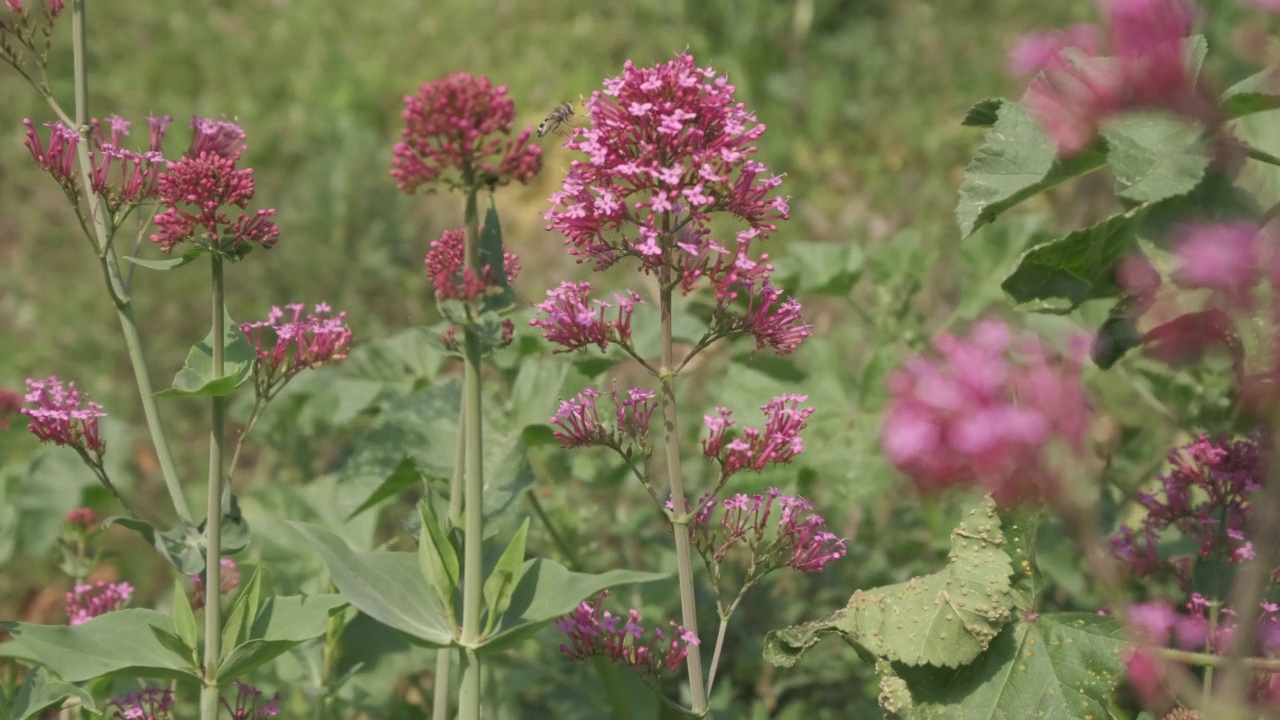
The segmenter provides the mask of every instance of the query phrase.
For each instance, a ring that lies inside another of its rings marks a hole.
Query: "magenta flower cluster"
[[[65,516],[65,522],[71,527],[73,531],[81,535],[86,534],[98,529],[100,519],[93,509],[89,507],[80,507],[68,511]]]
[[[765,412],[766,421],[762,428],[744,427],[737,433],[732,432],[736,425],[729,408],[719,407],[715,416],[704,416],[704,423],[710,434],[702,440],[704,456],[718,460],[721,466],[721,480],[726,479],[742,469],[760,471],[771,465],[788,463],[805,449],[800,433],[807,425],[807,419],[814,413],[814,408],[801,408],[800,404],[808,399],[806,395],[781,395],[760,408]]]
[[[497,275],[493,266],[485,265],[481,268],[479,277],[469,268],[465,266],[465,230],[445,230],[440,239],[433,241],[424,260],[437,300],[457,299],[472,301],[484,294],[487,289],[498,285]],[[502,270],[508,284],[514,281],[520,270],[517,256],[512,253],[504,253]]]
[[[75,448],[91,455],[101,455],[106,447],[99,433],[98,419],[106,415],[100,404],[89,400],[87,394],[80,394],[74,382],[63,383],[54,375],[42,381],[26,379],[28,392],[23,398],[31,406],[22,408],[21,412],[30,419],[28,429],[42,441]]]
[[[542,147],[531,143],[532,127],[527,127],[513,138],[514,107],[505,86],[493,87],[488,78],[456,73],[443,79],[419,85],[417,95],[404,97],[402,140],[394,146],[391,175],[402,192],[411,193],[421,186],[430,186],[440,183],[469,190],[516,181],[526,183],[540,171]]]
[[[602,421],[597,404],[602,393],[592,388],[587,388],[580,392],[574,399],[563,401],[555,415],[549,421],[556,429],[552,432],[562,448],[574,448],[595,445],[603,445],[622,451],[624,440],[629,440],[639,449],[647,448],[649,426],[652,415],[658,404],[653,392],[639,388],[632,388],[625,393],[615,390],[604,393],[612,398],[615,414],[611,422]]]
[[[233,219],[227,207],[245,208],[256,192],[252,169],[236,167],[245,147],[242,142],[245,136],[244,130],[234,123],[195,117],[192,122],[193,134],[192,143],[182,158],[169,164],[159,178],[158,197],[166,208],[153,218],[158,230],[151,238],[165,252],[171,252],[177,244],[188,241],[195,242],[207,249],[235,252],[242,250],[247,242],[269,248],[279,240],[279,229],[271,219],[275,213],[274,209],[260,210],[252,214],[237,213]]]
[[[346,359],[353,337],[352,333],[345,323],[346,312],[333,315],[331,307],[325,303],[315,304],[313,313],[304,315],[305,306],[299,303],[287,304],[284,309],[273,307],[266,320],[243,323],[240,327],[255,347],[257,359],[254,369],[255,383],[262,394],[268,395],[303,370]]]
[[[611,593],[605,590],[592,602],[584,601],[570,614],[557,621],[555,626],[568,636],[568,642],[560,646],[561,652],[575,660],[584,660],[597,656],[604,656],[614,663],[620,663],[643,675],[656,676],[663,672],[679,670],[687,655],[689,645],[700,645],[696,635],[672,621],[669,633],[658,627],[653,627],[651,639],[646,639],[646,628],[640,624],[641,616],[637,610],[630,609],[625,619],[602,609],[602,600]]]
[[[65,595],[65,610],[71,626],[76,626],[84,623],[97,616],[126,607],[135,589],[128,582],[118,582],[98,581],[94,583],[80,583]]]
[[[236,679],[237,694],[234,703],[228,700],[225,695],[220,698],[220,702],[223,708],[227,710],[232,720],[260,720],[280,714],[279,702],[280,696],[278,692],[269,698],[265,697],[265,693],[255,687]]]
[[[827,564],[847,554],[844,541],[825,529],[825,519],[813,512],[812,505],[803,497],[783,494],[775,487],[765,493],[750,495],[736,494],[718,503],[703,501],[692,522],[692,536],[695,547],[708,563],[721,563],[731,549],[740,545],[747,549],[758,576],[780,567],[787,567],[806,573],[821,573]],[[766,541],[771,520],[776,520],[776,532]],[[712,522],[716,508],[720,509],[718,522]]]
[[[109,134],[103,129],[103,123],[96,119],[91,120],[90,143],[90,187],[94,193],[105,198],[108,210],[113,213],[124,207],[134,206],[157,199],[160,172],[165,162],[161,150],[165,129],[171,120],[169,116],[149,117],[149,149],[141,152],[124,148],[122,144],[130,131],[131,123],[115,115],[106,118]],[[76,151],[81,138],[75,131],[60,122],[44,123],[50,130],[47,146],[42,140],[31,120],[23,119],[27,129],[25,144],[37,165],[48,172],[72,195],[78,194],[79,186],[75,176]]]
[[[121,698],[110,700],[105,707],[112,711],[111,719],[116,720],[171,720],[175,702],[172,689],[146,688],[142,690],[131,692]]]
[[[550,342],[562,347],[554,352],[567,352],[594,345],[603,352],[611,343],[630,348],[632,315],[636,304],[643,302],[638,293],[628,290],[626,294],[615,294],[616,312],[611,314],[609,310],[614,304],[598,299],[589,301],[591,284],[587,282],[566,282],[546,292],[547,299],[536,307],[541,316],[530,319],[529,324],[542,330],[542,336]]]
[[[1153,493],[1138,491],[1137,499],[1147,511],[1139,527],[1122,526],[1110,540],[1113,553],[1125,562],[1137,578],[1167,572],[1180,581],[1184,589],[1190,589],[1193,557],[1161,558],[1158,551],[1159,536],[1169,529],[1175,529],[1196,544],[1198,559],[1219,558],[1231,563],[1240,563],[1255,556],[1254,547],[1245,535],[1252,496],[1261,486],[1266,466],[1256,437],[1235,439],[1202,435],[1194,442],[1171,450],[1167,456],[1171,471],[1159,477],[1160,491]]]
[[[234,560],[225,556],[220,559],[220,594],[228,594],[238,587],[240,579],[240,573]],[[188,576],[193,583],[193,588],[190,598],[191,609],[198,609],[205,606],[207,601],[203,573]]]
[[[1001,321],[985,321],[974,325],[967,340],[946,334],[933,341],[939,360],[916,357],[889,378],[890,398],[882,428],[882,443],[888,458],[924,492],[957,485],[981,485],[1002,504],[1037,499],[1055,500],[1060,479],[1046,456],[1048,448],[1056,444],[1077,453],[1082,452],[1090,410],[1082,385],[1084,347],[1078,347],[1069,357],[1055,357],[1034,336],[1017,334]]]

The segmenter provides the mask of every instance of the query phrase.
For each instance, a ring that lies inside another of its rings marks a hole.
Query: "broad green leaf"
[[[175,269],[188,264],[208,252],[207,250],[198,246],[189,249],[180,256],[161,259],[146,259],[135,257],[127,256],[123,258],[133,264],[153,270],[164,271]]]
[[[776,268],[772,276],[773,282],[794,294],[819,295],[838,297],[846,296],[862,277],[865,257],[861,246],[851,243],[821,243],[800,241],[789,245],[785,256],[773,261]]]
[[[1136,232],[1140,210],[1114,216],[1096,225],[1036,245],[1023,254],[1014,270],[1004,281],[1001,286],[1014,302],[1024,309],[1039,312],[1066,314],[1088,300],[1116,296],[1120,290],[1114,279],[1114,270],[1120,260],[1136,251]]]
[[[247,546],[252,535],[248,524],[241,514],[238,499],[230,490],[230,486],[225,486],[222,498],[222,513],[220,547],[223,554],[235,554]],[[201,547],[203,548],[203,538],[207,529],[207,519],[199,525],[198,529],[202,539]]]
[[[1126,295],[1120,298],[1108,313],[1108,317],[1101,325],[1095,336],[1091,350],[1091,356],[1095,366],[1106,371],[1131,350],[1142,345],[1143,340],[1142,333],[1137,330],[1130,316],[1135,299]]]
[[[951,536],[950,563],[941,571],[897,584],[854,593],[846,607],[825,619],[769,632],[765,639],[764,658],[775,665],[790,666],[825,635],[839,635],[871,656],[909,665],[961,666],[980,656],[1005,623],[1013,606],[1010,579],[1013,569],[994,502],[988,496],[967,511]]]
[[[190,349],[183,368],[177,373],[170,388],[156,394],[160,397],[214,397],[227,396],[250,378],[257,353],[238,325],[228,315],[224,315],[223,355],[224,363],[222,376],[215,377],[213,371],[213,346],[214,340],[212,330],[205,338]]]
[[[13,635],[13,639],[0,645],[0,656],[40,663],[67,682],[80,682],[108,674],[173,679],[185,676],[199,678],[198,669],[192,666],[190,658],[181,656],[168,648],[154,636],[152,627],[168,633],[174,622],[168,615],[150,609],[124,609],[103,614],[77,626],[18,623],[0,623],[0,627]]]
[[[523,430],[533,427],[546,426],[550,417],[557,409],[559,399],[563,396],[565,383],[569,372],[569,364],[557,359],[545,358],[532,358],[521,363],[511,393],[511,414],[510,421],[511,427]]]
[[[1124,672],[1123,650],[1127,647],[1125,631],[1115,619],[1087,613],[1055,613],[1010,625],[991,643],[991,647],[970,664],[957,669],[895,667],[899,675],[908,683],[914,703],[912,720],[966,720],[970,718],[1109,718],[1109,699]]]
[[[248,581],[241,586],[240,590],[227,615],[221,631],[221,662],[225,662],[232,650],[250,638],[249,633],[256,619],[261,595],[262,573],[260,568],[255,568]]]
[[[1220,109],[1229,120],[1256,113],[1268,111],[1280,108],[1280,67],[1272,66],[1244,79],[1227,89],[1220,98]]]
[[[1001,511],[1001,525],[1005,539],[1004,550],[1010,557],[1013,573],[1011,582],[1013,605],[1018,610],[1035,610],[1043,585],[1036,559],[1036,543],[1043,512],[1038,508],[1027,505]]]
[[[219,667],[219,678],[225,681],[240,677],[295,647],[325,633],[331,617],[348,604],[346,599],[336,593],[316,596],[277,596],[268,598],[258,609],[247,639],[225,655]]]
[[[488,313],[506,313],[515,307],[515,295],[508,282],[504,265],[505,261],[502,230],[492,193],[479,239],[478,255],[477,259],[481,267],[487,266],[491,267],[493,281],[497,283],[496,290],[491,289],[492,294],[487,294],[482,298],[480,308],[482,315]]]
[[[991,222],[1002,213],[1026,199],[1068,179],[1093,171],[1105,163],[1105,153],[1095,147],[1086,150],[1072,157],[1059,160],[1055,149],[1023,104],[1005,100],[999,107],[997,120],[967,168],[960,190],[960,198],[956,213],[962,237],[967,237],[980,227]]]
[[[992,127],[997,122],[1001,108],[1006,102],[1005,98],[989,97],[979,101],[970,107],[961,123],[962,126],[975,127]]]
[[[28,672],[9,711],[13,720],[24,720],[38,717],[43,710],[50,709],[61,706],[67,698],[72,698],[84,709],[95,714],[101,714],[91,695],[84,690],[70,683],[52,678],[45,667],[37,667]],[[0,703],[5,699],[0,697]]]
[[[321,527],[298,522],[290,523],[324,559],[339,591],[352,605],[374,619],[400,631],[426,645],[436,647],[448,646],[454,639],[454,627],[436,592],[430,587],[419,568],[417,554],[400,552],[355,552],[337,536]]]
[[[455,549],[442,530],[430,503],[425,499],[420,501],[418,506],[421,525],[418,535],[419,539],[418,553],[420,570],[430,586],[436,593],[442,607],[449,611],[451,625],[456,620],[453,616],[453,605],[460,578],[458,558]]]
[[[485,652],[497,652],[511,647],[534,634],[543,626],[573,610],[578,604],[605,589],[621,585],[651,582],[668,578],[667,574],[620,570],[614,570],[599,574],[590,574],[573,572],[550,560],[535,558],[524,563],[508,608],[503,614],[496,632],[482,643]]]
[[[519,581],[524,559],[528,529],[531,522],[526,518],[504,551],[484,583],[483,593],[488,613],[485,630],[487,634],[510,605],[511,599]]]
[[[196,621],[186,593],[179,580],[175,578],[173,598],[173,621],[175,632],[186,646],[193,649],[197,647],[198,638]]]
[[[447,356],[433,348],[429,341],[429,333],[425,328],[414,327],[390,336],[376,339],[366,343],[362,342],[353,348],[347,360],[337,366],[344,376],[374,381],[387,388],[399,388],[407,391],[413,388],[416,384],[434,379]]]
[[[1188,193],[1200,183],[1211,160],[1203,139],[1203,132],[1200,126],[1163,113],[1133,113],[1118,118],[1105,124],[1101,130],[1109,149],[1106,161],[1112,170],[1117,196],[1137,202],[1153,202]]]
[[[199,528],[186,521],[182,521],[175,528],[165,531],[159,531],[147,522],[133,518],[120,516],[104,519],[104,526],[121,525],[138,533],[150,544],[183,575],[194,575],[204,571],[204,537]]]
[[[1196,222],[1222,222],[1240,220],[1255,221],[1259,218],[1261,211],[1252,195],[1238,187],[1226,175],[1210,171],[1190,193],[1150,205],[1136,230],[1138,237],[1158,248],[1168,248],[1176,235],[1176,229],[1182,224]]]

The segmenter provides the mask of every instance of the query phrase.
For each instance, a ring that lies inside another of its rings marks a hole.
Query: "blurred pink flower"
[[[85,533],[96,529],[101,520],[92,509],[88,507],[80,507],[67,512],[65,518],[66,523],[79,533]]]
[[[0,388],[0,431],[8,430],[10,423],[10,417],[14,415],[20,415],[24,401],[24,397],[20,393]]]
[[[220,703],[228,712],[233,720],[260,720],[278,715],[281,711],[279,707],[280,692],[275,693],[271,698],[265,698],[264,692],[240,680],[234,681],[237,691],[234,706],[224,695],[220,696]]]
[[[497,285],[493,268],[488,265],[481,268],[482,277],[477,278],[470,268],[464,268],[465,256],[465,230],[446,230],[438,240],[433,241],[424,261],[438,300],[453,299],[473,300],[483,294],[487,288]],[[514,281],[520,269],[517,256],[511,253],[504,253],[503,270],[508,283]]]
[[[27,379],[28,394],[23,399],[34,407],[25,407],[20,411],[30,419],[28,429],[42,441],[76,448],[99,456],[105,449],[105,444],[99,433],[98,419],[105,416],[101,405],[91,401],[77,390],[74,382],[63,383],[54,376],[42,381]]]
[[[146,688],[142,690],[131,692],[121,698],[111,700],[106,704],[106,708],[113,711],[111,718],[115,720],[171,720],[174,703],[173,691],[169,689]]]
[[[1174,233],[1175,252],[1183,264],[1173,273],[1173,280],[1182,287],[1211,289],[1227,310],[1248,310],[1253,308],[1253,293],[1262,276],[1260,229],[1256,224],[1245,222],[1232,223],[1196,224],[1183,226]]]
[[[443,79],[421,84],[416,95],[404,97],[402,140],[394,146],[391,173],[401,191],[412,193],[419,187],[441,183],[466,190],[513,181],[526,183],[540,171],[542,147],[530,143],[533,127],[527,127],[512,139],[514,104],[507,95],[506,86],[493,87],[487,77],[456,73]]]
[[[105,581],[100,581],[91,584],[87,583],[77,584],[72,591],[65,595],[66,611],[71,626],[76,626],[84,623],[97,616],[126,607],[133,593],[133,587],[127,582],[116,583]]]
[[[604,656],[614,663],[622,663],[641,675],[654,676],[679,669],[688,653],[688,647],[700,645],[696,635],[672,621],[670,636],[660,628],[653,628],[652,640],[645,641],[645,627],[639,624],[642,618],[636,609],[629,610],[626,620],[602,609],[603,599],[612,593],[606,590],[599,594],[594,603],[585,600],[572,612],[556,622],[556,627],[568,636],[569,643],[560,645],[561,652],[575,660],[585,660],[595,656]]]
[[[998,503],[1007,504],[1024,499],[1054,499],[1059,479],[1044,457],[1047,446],[1059,441],[1075,452],[1082,452],[1090,412],[1081,381],[1083,348],[1074,348],[1072,357],[1053,358],[1039,340],[1029,335],[1017,336],[1001,321],[986,321],[974,325],[967,340],[945,335],[933,341],[941,359],[915,358],[889,378],[890,399],[882,428],[882,440],[885,452],[896,467],[908,475],[921,490],[934,490],[954,485],[979,484],[994,495]]]
[[[219,582],[220,594],[228,594],[238,587],[240,579],[240,573],[236,564],[232,558],[223,556],[219,561],[220,567]],[[193,609],[198,609],[205,606],[207,600],[205,595],[204,572],[189,576],[193,583],[190,604]]]
[[[530,326],[543,329],[543,338],[562,347],[555,353],[572,351],[594,344],[603,352],[610,343],[629,344],[631,337],[631,322],[635,304],[643,302],[637,293],[628,290],[626,295],[614,294],[618,310],[614,320],[608,320],[606,316],[612,304],[601,300],[587,301],[592,287],[589,282],[563,282],[557,287],[546,292],[547,299],[536,307],[540,316],[529,320]]]

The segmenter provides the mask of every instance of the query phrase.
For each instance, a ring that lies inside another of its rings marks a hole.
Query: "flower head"
[[[645,628],[640,624],[641,614],[632,608],[625,619],[602,609],[603,600],[611,593],[605,590],[592,602],[584,601],[573,612],[557,621],[555,626],[568,636],[569,642],[560,646],[561,652],[575,660],[585,660],[598,655],[606,657],[613,663],[621,663],[642,675],[654,676],[678,670],[686,657],[690,645],[697,646],[699,641],[695,634],[672,621],[670,632],[654,627],[651,640],[647,640]]]
[[[42,441],[71,447],[99,456],[105,451],[105,444],[99,433],[98,418],[106,416],[101,405],[91,401],[77,390],[74,382],[63,383],[54,376],[42,381],[27,379],[28,394],[23,399],[33,407],[25,407],[20,411],[30,419],[28,429]]]
[[[649,424],[657,403],[653,392],[639,388],[632,388],[624,394],[617,390],[606,392],[613,400],[615,413],[612,423],[602,421],[598,412],[597,402],[601,393],[591,388],[586,388],[573,399],[562,402],[557,412],[549,421],[558,429],[552,432],[563,448],[583,447],[596,444],[622,449],[623,440],[629,440],[639,449],[647,448]]]
[[[771,488],[767,493],[752,495],[736,494],[716,504],[709,498],[703,499],[691,525],[694,546],[708,562],[720,563],[732,548],[741,545],[751,557],[758,576],[783,566],[807,573],[821,573],[827,564],[847,554],[843,540],[825,530],[825,520],[813,512],[810,503],[802,497],[783,494],[776,488]],[[713,523],[714,509],[721,509],[718,523]],[[776,526],[775,532],[767,533],[770,526]]]
[[[86,507],[80,507],[67,512],[65,519],[66,523],[75,531],[81,534],[88,533],[96,529],[101,521],[92,508]]]
[[[281,307],[272,307],[266,320],[243,323],[241,328],[255,348],[257,359],[254,369],[255,383],[261,395],[269,397],[299,372],[346,359],[352,339],[352,333],[345,323],[346,312],[333,315],[329,304],[321,303],[314,306],[314,313],[304,315],[305,306],[299,302]]]
[[[172,689],[146,688],[139,691],[132,692],[118,699],[113,699],[106,704],[107,709],[112,710],[111,719],[116,720],[171,720],[174,701]]]
[[[228,594],[237,588],[240,580],[240,575],[236,563],[229,557],[223,556],[219,562],[221,570],[219,576],[220,594]],[[191,594],[190,603],[194,610],[205,606],[206,600],[205,578],[203,572],[189,576],[194,586]]]
[[[724,333],[739,331],[752,335],[755,340],[755,351],[767,346],[779,355],[788,355],[812,334],[812,325],[806,324],[800,314],[801,304],[793,298],[784,296],[781,291],[766,280],[758,284],[748,284],[741,294],[746,295],[746,309],[740,314],[729,310],[727,302],[740,293],[736,289],[731,296],[725,296],[715,314],[720,323],[717,329]]]
[[[767,237],[790,212],[785,198],[773,194],[782,181],[753,157],[764,126],[733,97],[734,86],[710,69],[697,69],[690,54],[679,54],[672,62],[641,69],[628,60],[621,76],[604,81],[604,92],[596,92],[584,103],[591,127],[576,130],[564,146],[585,153],[586,160],[574,160],[546,215],[547,227],[563,234],[569,252],[601,270],[626,257],[634,257],[646,273],[669,267],[687,294],[704,278],[722,295],[726,286],[767,275],[766,256],[755,262],[747,256],[752,239]],[[711,239],[710,219],[715,211],[731,214],[749,227],[729,245]]]
[[[608,319],[608,311],[612,304],[602,300],[587,301],[592,287],[588,282],[562,282],[558,287],[547,291],[547,299],[536,307],[543,317],[535,317],[528,322],[531,326],[541,328],[545,339],[562,347],[555,352],[565,352],[595,345],[603,352],[610,343],[629,344],[631,336],[631,320],[635,305],[643,301],[635,291],[628,291],[627,295],[615,295],[617,310],[612,320]]]
[[[1182,263],[1172,276],[1175,282],[1182,287],[1211,289],[1227,309],[1251,310],[1253,306],[1253,292],[1262,275],[1260,229],[1256,224],[1244,222],[1235,223],[1195,224],[1179,227],[1175,234],[1175,251]]]
[[[724,407],[717,408],[717,416],[704,416],[704,423],[710,433],[702,442],[705,456],[719,461],[722,467],[722,478],[727,478],[745,468],[759,472],[769,465],[788,463],[805,449],[799,432],[807,426],[807,420],[815,408],[800,408],[800,404],[808,399],[806,395],[781,395],[761,407],[767,417],[763,428],[744,427],[739,434],[730,432],[737,424],[731,419],[732,411]]]
[[[265,693],[255,687],[236,679],[235,684],[237,692],[234,704],[224,695],[220,697],[220,703],[230,714],[231,720],[257,720],[275,716],[280,713],[279,702],[280,696],[279,691],[269,698],[265,698]]]
[[[1044,455],[1055,439],[1077,453],[1082,451],[1089,410],[1081,382],[1083,348],[1066,358],[1054,358],[1034,336],[1017,337],[1002,321],[988,321],[975,325],[967,340],[945,335],[934,341],[940,360],[917,357],[889,378],[891,397],[882,428],[883,447],[890,460],[922,489],[934,489],[959,484],[979,484],[995,495],[997,502],[1007,503],[1026,498],[1054,499],[1059,478]]]
[[[445,230],[440,239],[433,241],[424,261],[438,300],[457,299],[472,301],[484,294],[488,289],[498,285],[497,274],[491,265],[483,265],[478,278],[471,268],[465,267],[465,230]],[[509,284],[514,281],[520,269],[517,256],[511,253],[504,253],[501,271]]]
[[[236,213],[234,220],[226,208],[232,206],[244,209],[255,192],[252,168],[237,169],[236,165],[243,150],[244,131],[234,123],[197,118],[192,119],[193,141],[186,154],[177,161],[169,163],[168,169],[159,176],[158,197],[167,208],[154,217],[158,232],[150,237],[165,252],[170,252],[179,243],[186,241],[196,242],[209,249],[239,253],[248,251],[247,243],[255,243],[266,249],[272,247],[279,239],[279,229],[272,220],[276,210],[260,210],[253,214]]]
[[[76,626],[86,622],[97,616],[126,607],[133,593],[133,587],[127,582],[116,583],[105,581],[99,581],[95,583],[85,583],[77,584],[72,591],[65,595],[65,609],[71,626]]]
[[[513,138],[514,104],[507,95],[506,86],[494,87],[486,77],[457,72],[445,78],[420,85],[417,94],[404,97],[402,140],[394,146],[391,174],[400,190],[411,193],[421,186],[431,186],[441,183],[466,190],[518,181],[526,184],[541,168],[541,147],[530,142],[533,128],[528,126]]]

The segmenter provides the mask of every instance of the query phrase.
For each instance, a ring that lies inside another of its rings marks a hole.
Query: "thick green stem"
[[[73,0],[72,16],[75,122],[82,139],[76,147],[82,185],[93,229],[94,241],[118,318],[142,403],[144,414],[166,485],[177,513],[183,520],[190,520],[191,514],[178,479],[178,475],[158,411],[129,296],[112,243],[113,229],[105,201],[93,191],[90,176],[92,166],[88,151],[89,128],[85,0]]]
[[[482,392],[480,371],[481,351],[479,339],[473,328],[464,328],[464,378],[461,416],[465,423],[462,429],[465,438],[464,515],[463,615],[461,643],[465,647],[459,693],[459,717],[463,720],[479,720],[481,705],[481,669],[478,657],[472,648],[480,641],[481,624],[483,572],[482,544],[483,536],[483,449],[481,403]],[[478,252],[479,232],[476,202],[476,192],[473,188],[467,194],[465,264],[478,275]]]
[[[437,650],[432,716],[432,720],[448,720],[448,696],[451,659],[451,651],[448,647]]]
[[[677,407],[674,386],[672,293],[670,289],[670,269],[664,268],[662,272],[660,297],[661,357],[660,371],[661,395],[664,423],[664,441],[674,517],[684,519],[672,525],[676,552],[683,626],[696,635],[698,631],[691,545],[686,496],[680,462],[679,437],[677,430]],[[703,682],[703,673],[699,647],[691,644],[686,659],[690,689],[691,709],[697,715],[706,714],[707,698]]]
[[[204,683],[201,690],[201,720],[215,720],[218,712],[219,689],[217,668],[220,658],[220,557],[223,479],[225,474],[224,434],[225,428],[225,398],[218,396],[212,398],[212,406],[206,524],[205,614]],[[212,377],[222,377],[224,373],[223,338],[225,333],[224,290],[222,258],[216,254],[211,254],[212,262]]]

